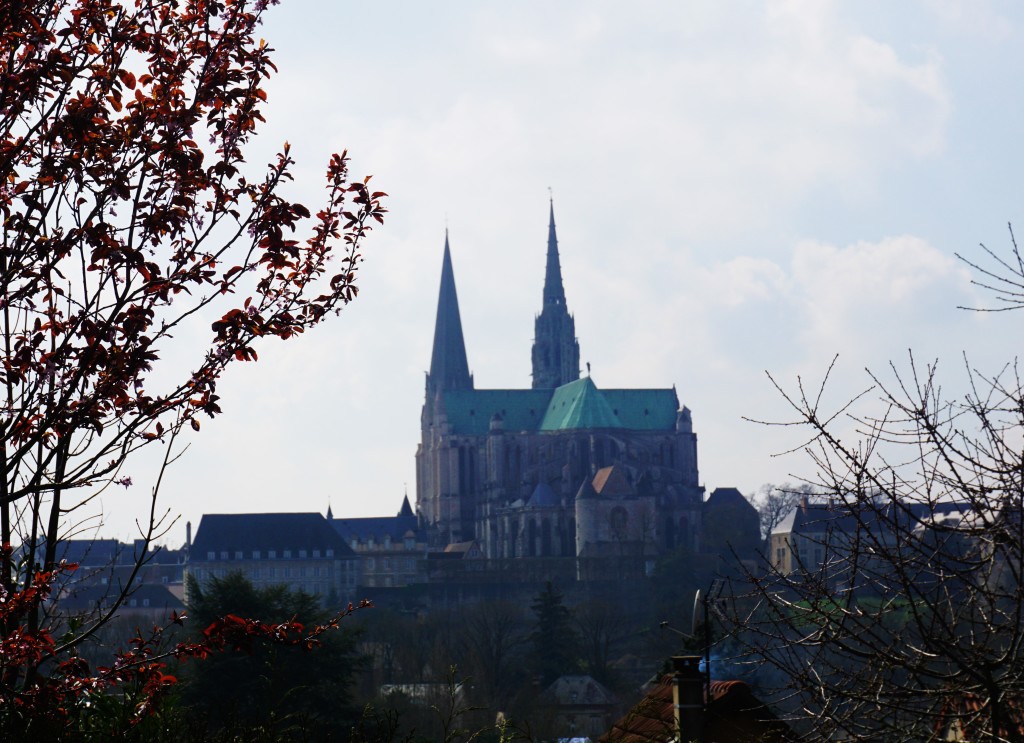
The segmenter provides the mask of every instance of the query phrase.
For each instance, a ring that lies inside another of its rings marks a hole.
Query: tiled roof
[[[258,513],[254,514],[207,514],[203,516],[191,548],[192,561],[204,560],[209,552],[243,552],[247,558],[253,550],[267,550],[334,549],[335,560],[356,555],[321,513]]]
[[[598,495],[606,497],[623,497],[635,495],[635,490],[625,476],[623,468],[614,465],[598,470],[592,481],[593,488]]]
[[[710,702],[707,707],[705,736],[709,740],[729,741],[733,743],[772,743],[795,740],[788,726],[777,718],[765,705],[754,697],[748,684],[741,681],[713,681],[710,685]],[[598,740],[602,743],[669,743],[675,741],[672,675],[668,674],[661,678],[657,685],[604,735]]]

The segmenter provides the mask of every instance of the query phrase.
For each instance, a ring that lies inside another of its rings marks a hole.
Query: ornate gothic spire
[[[537,389],[552,389],[579,379],[579,346],[575,336],[574,320],[567,308],[561,273],[552,200],[550,208],[547,257],[542,309],[535,321],[535,333],[532,354],[532,388]]]
[[[473,380],[469,371],[463,335],[447,231],[446,229],[444,253],[431,363],[427,384],[428,390],[473,389]]]
[[[546,270],[543,294],[543,303],[546,308],[550,304],[564,306],[566,302],[561,273],[553,208],[553,199],[550,200],[550,208]]]

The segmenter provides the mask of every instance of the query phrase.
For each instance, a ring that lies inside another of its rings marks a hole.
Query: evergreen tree
[[[571,615],[563,600],[563,596],[549,580],[542,592],[536,596],[531,606],[536,619],[536,625],[530,637],[532,645],[534,672],[539,676],[544,687],[548,686],[560,676],[578,671],[578,638],[573,628]]]
[[[187,666],[183,699],[214,731],[262,731],[287,739],[312,735],[314,740],[339,738],[359,716],[353,703],[351,683],[362,662],[356,651],[353,631],[336,631],[321,636],[322,645],[310,651],[294,646],[259,645],[246,651],[228,650]],[[296,620],[308,626],[327,618],[316,597],[281,586],[257,588],[238,571],[199,585],[193,581],[189,587],[189,615],[198,633],[217,619],[230,614],[272,623]]]

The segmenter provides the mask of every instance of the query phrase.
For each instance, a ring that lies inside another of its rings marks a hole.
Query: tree
[[[563,674],[571,673],[577,669],[577,654],[578,639],[572,625],[572,617],[564,603],[562,595],[549,580],[541,593],[536,596],[531,606],[536,622],[534,629],[530,636],[533,652],[532,665],[545,688]]]
[[[801,512],[784,548],[790,560],[774,554],[763,575],[750,575],[747,594],[736,599],[728,618],[734,622],[736,639],[772,670],[780,702],[807,721],[808,739],[895,740],[933,740],[957,732],[968,740],[1024,741],[1024,402],[1024,391],[1016,362],[989,376],[965,364],[966,394],[951,399],[943,389],[937,363],[920,366],[912,356],[904,369],[893,364],[887,376],[870,374],[871,388],[835,409],[824,409],[820,388],[809,389],[799,380],[793,392],[776,385],[794,414],[790,422],[806,429],[805,449],[816,469],[815,488],[827,498]],[[1013,257],[992,271],[1016,275],[1020,260],[1014,245]]]
[[[244,153],[263,117],[265,80],[275,70],[267,44],[256,37],[266,0],[186,0],[176,3],[81,0],[53,3],[0,1],[0,342],[4,359],[0,374],[0,542],[23,541],[26,569],[19,575],[10,550],[0,560],[0,587],[8,594],[32,581],[33,565],[50,571],[73,512],[107,486],[133,486],[122,466],[143,446],[164,446],[164,467],[176,456],[174,441],[185,429],[200,429],[200,417],[220,414],[216,385],[229,365],[255,359],[262,338],[288,339],[313,327],[356,297],[355,274],[365,233],[385,212],[365,179],[350,183],[345,153],[329,159],[324,205],[315,215],[283,195],[293,163],[287,143],[263,174],[247,172]],[[162,525],[155,504],[159,476],[150,491],[149,517],[141,529],[147,547]],[[211,323],[207,341],[175,342],[197,318]],[[119,609],[116,601],[102,618],[53,649],[59,656]],[[21,680],[31,684],[37,668],[29,666]],[[38,610],[29,615],[29,630],[38,629]]]
[[[751,499],[759,514],[762,539],[768,539],[775,527],[779,525],[796,507],[802,499],[813,495],[813,488],[807,483],[796,484],[786,483],[780,486],[768,483],[761,486]]]
[[[462,669],[480,692],[479,700],[495,710],[507,710],[509,702],[523,680],[521,669],[521,651],[527,640],[522,606],[510,601],[488,601],[477,604],[462,615],[462,632],[467,663]]]
[[[208,721],[214,730],[268,730],[277,735],[297,729],[317,739],[339,737],[358,717],[359,709],[353,704],[351,686],[362,662],[355,650],[355,635],[351,632],[337,632],[325,637],[314,653],[304,646],[260,643],[220,653],[187,667],[182,697],[192,715]],[[244,617],[270,625],[297,621],[303,628],[329,620],[315,596],[280,585],[256,589],[241,573],[232,573],[223,578],[213,578],[201,587],[193,581],[189,588],[189,612],[197,639],[225,617]]]

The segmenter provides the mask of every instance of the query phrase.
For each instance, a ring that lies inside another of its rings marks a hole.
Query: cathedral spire
[[[546,308],[550,304],[564,306],[566,301],[562,280],[555,223],[553,209],[553,197],[550,201],[549,227],[548,234],[547,259],[545,281],[543,292],[543,303]]]
[[[562,280],[552,199],[550,206],[547,256],[542,309],[535,321],[535,332],[532,353],[532,388],[537,389],[552,389],[579,379],[579,346],[575,336],[574,320],[568,311]]]
[[[427,382],[428,388],[435,390],[460,389],[473,389],[473,381],[469,371],[461,323],[448,237],[447,228],[445,234],[445,243],[431,364]]]

